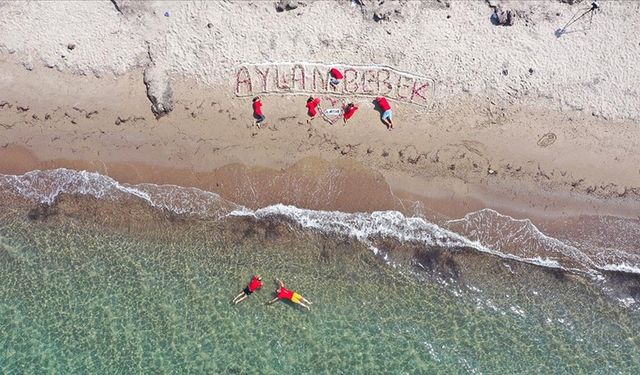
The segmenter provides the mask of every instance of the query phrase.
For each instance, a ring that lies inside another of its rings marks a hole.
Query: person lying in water
[[[238,294],[233,300],[233,304],[237,304],[247,299],[249,296],[251,294],[263,286],[262,277],[259,275],[255,275],[247,286],[243,290],[240,294]]]
[[[300,305],[310,310],[310,306],[312,302],[306,299],[301,295],[296,292],[286,289],[285,284],[280,280],[276,277],[275,281],[279,284],[279,288],[275,291],[277,295],[274,299],[265,303],[265,304],[269,305],[281,299],[288,300],[292,302]]]

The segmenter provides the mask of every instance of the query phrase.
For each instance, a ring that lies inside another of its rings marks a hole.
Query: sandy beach
[[[636,1],[606,2],[590,21],[578,22],[559,37],[554,33],[587,3],[505,1],[498,4],[517,13],[514,26],[496,26],[489,20],[493,10],[487,2],[391,2],[378,7],[376,2],[310,2],[280,13],[268,2],[214,2],[208,3],[103,1],[99,2],[11,2],[0,5],[7,16],[0,21],[0,173],[19,174],[34,169],[64,167],[93,170],[130,183],[149,182],[196,186],[252,208],[284,202],[306,208],[351,211],[395,209],[410,213],[453,216],[486,206],[521,217],[585,214],[612,214],[635,218],[640,209],[640,158],[636,151],[640,133],[640,97],[634,83],[640,79],[640,70],[632,60],[640,51],[630,34],[639,29]],[[312,70],[335,65],[352,72],[339,92],[316,90],[326,109],[353,101],[361,108],[346,126],[317,119],[309,126],[304,104],[311,89]],[[386,88],[380,70],[392,73],[393,92],[389,91],[397,127],[389,133],[380,121],[370,98]],[[262,94],[268,128],[252,128],[251,95]],[[259,81],[254,65],[282,76]],[[154,96],[172,109],[166,112],[152,110]],[[414,77],[428,88],[416,92]],[[374,14],[388,15],[388,19],[374,21]]]

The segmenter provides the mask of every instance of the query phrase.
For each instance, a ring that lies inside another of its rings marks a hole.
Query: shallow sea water
[[[639,317],[636,312],[619,307],[587,283],[562,277],[534,266],[519,271],[522,277],[510,278],[500,271],[477,280],[473,285],[428,281],[406,266],[388,264],[361,244],[280,223],[271,226],[245,219],[242,224],[196,221],[163,225],[162,233],[128,234],[94,225],[87,218],[59,215],[53,219],[32,221],[16,211],[0,217],[0,372],[5,373],[261,373],[269,374],[474,373],[640,373]],[[315,302],[310,312],[282,301],[265,307],[275,288],[274,275],[283,279],[289,287]],[[238,307],[229,302],[244,287],[253,273],[262,273],[267,285]]]

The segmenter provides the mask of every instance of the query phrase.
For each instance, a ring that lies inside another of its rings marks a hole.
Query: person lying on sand
[[[348,121],[358,109],[358,107],[353,103],[348,103],[346,107],[344,109],[343,122],[346,126],[347,119]]]
[[[242,292],[235,297],[232,302],[235,304],[237,304],[247,299],[248,299],[249,295],[259,289],[263,286],[262,277],[259,275],[254,275],[252,279],[248,285],[244,288]]]
[[[261,97],[257,96],[253,98],[253,114],[255,121],[255,125],[259,128],[261,128],[264,122],[265,118],[265,117],[262,111],[262,106]]]
[[[319,108],[320,98],[315,98],[311,96],[307,99],[306,107],[308,108],[308,114],[310,117],[307,121],[308,124],[310,124],[312,120],[316,118],[318,113],[317,108]]]
[[[279,284],[279,288],[274,291],[278,294],[274,299],[265,303],[265,304],[269,305],[281,299],[288,300],[292,301],[292,302],[300,305],[310,310],[309,304],[310,305],[313,303],[302,296],[296,292],[286,289],[285,284],[280,280],[276,277],[275,281]]]
[[[375,100],[383,111],[381,118],[381,121],[387,126],[388,130],[393,130],[392,113],[391,107],[386,98],[382,97],[376,97]]]

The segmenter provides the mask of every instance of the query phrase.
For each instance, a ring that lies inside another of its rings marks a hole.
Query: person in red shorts
[[[344,77],[342,73],[336,68],[334,67],[335,68],[331,68],[329,73],[331,77],[329,82],[332,87],[332,88],[336,89],[338,84],[339,84]]]
[[[358,109],[358,107],[353,103],[348,103],[346,107],[344,108],[343,123],[346,124],[347,120],[349,120]]]
[[[317,108],[319,108],[320,98],[313,98],[311,95],[307,100],[306,106],[308,109],[308,115],[311,117],[306,121],[309,125],[313,119],[315,119],[318,113]]]
[[[265,118],[265,117],[262,111],[262,106],[261,97],[257,96],[253,98],[253,114],[255,121],[255,125],[259,128],[261,128],[264,122]]]
[[[237,304],[245,300],[254,292],[259,289],[263,286],[262,277],[259,275],[254,275],[252,279],[248,285],[244,288],[242,292],[235,297],[232,302],[235,304]]]
[[[375,100],[378,105],[382,111],[381,120],[387,127],[389,131],[393,129],[392,114],[392,112],[391,107],[386,98],[382,97],[376,97]]]
[[[269,305],[281,299],[285,300],[289,300],[294,303],[302,306],[310,310],[309,306],[313,303],[302,296],[296,292],[286,289],[285,284],[280,280],[276,278],[276,282],[279,284],[279,288],[275,291],[278,295],[272,300],[265,303]]]

